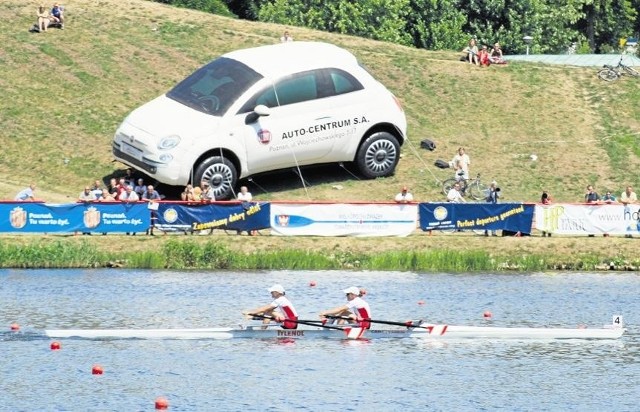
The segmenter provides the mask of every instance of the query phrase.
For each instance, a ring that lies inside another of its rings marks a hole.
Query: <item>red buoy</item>
[[[492,317],[492,313],[490,311],[486,311],[483,313],[483,317],[487,319],[491,318]]]
[[[10,329],[13,331],[18,331],[20,328],[19,324],[15,323],[13,323],[10,325]]]
[[[60,350],[61,348],[61,343],[57,341],[53,341],[52,343],[51,341],[50,348],[52,350]]]
[[[101,365],[95,364],[92,368],[92,374],[95,375],[102,375],[104,371]]]
[[[425,301],[424,300],[420,300],[417,302],[419,306],[420,304],[421,306],[425,304]]]
[[[311,287],[315,287],[317,285],[316,281],[313,280],[309,282],[309,286]]]
[[[157,397],[155,401],[155,409],[161,410],[168,409],[169,405],[169,403],[167,399],[163,397]]]

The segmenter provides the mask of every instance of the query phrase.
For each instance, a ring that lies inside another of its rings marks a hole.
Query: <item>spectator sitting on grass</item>
[[[24,189],[17,194],[15,198],[16,201],[36,201],[35,196],[36,184],[31,182],[30,186]]]

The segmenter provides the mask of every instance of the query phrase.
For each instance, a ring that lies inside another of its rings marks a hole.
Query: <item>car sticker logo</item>
[[[271,132],[267,130],[261,129],[258,133],[257,135],[260,142],[260,143],[265,144],[265,145],[270,143],[271,139]]]

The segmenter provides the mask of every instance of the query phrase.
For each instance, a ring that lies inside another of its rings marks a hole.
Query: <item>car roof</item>
[[[346,50],[332,44],[319,42],[303,42],[295,41],[233,51],[223,56],[243,63],[267,78],[276,78],[291,73],[295,73],[325,67],[351,67],[359,65],[353,54]]]

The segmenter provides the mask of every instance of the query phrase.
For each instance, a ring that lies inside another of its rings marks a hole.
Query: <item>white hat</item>
[[[360,294],[360,291],[358,287],[352,286],[342,291],[346,294],[353,294],[357,296],[361,295]]]
[[[285,293],[285,290],[283,286],[279,284],[275,284],[269,288],[268,291],[271,292],[277,292],[283,294]]]

